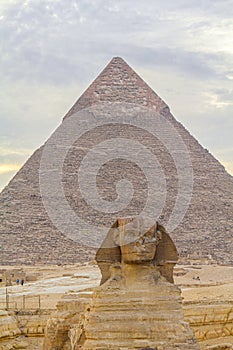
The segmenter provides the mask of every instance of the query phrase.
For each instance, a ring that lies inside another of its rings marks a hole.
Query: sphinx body
[[[95,256],[102,275],[101,285],[94,290],[92,301],[85,313],[84,321],[79,330],[79,338],[74,346],[74,350],[81,349],[102,349],[124,349],[187,350],[198,350],[199,347],[188,324],[183,321],[181,292],[173,282],[173,269],[178,259],[178,255],[175,245],[163,227],[157,223],[149,227],[144,218],[137,217],[119,219],[113,224],[105,240]]]

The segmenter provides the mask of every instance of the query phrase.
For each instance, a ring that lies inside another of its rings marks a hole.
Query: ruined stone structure
[[[220,345],[228,343],[228,347],[224,346],[224,350],[232,350],[233,348],[230,344],[230,341],[225,338],[233,335],[233,315],[232,302],[230,301],[223,300],[218,303],[204,303],[200,302],[194,303],[186,300],[183,304],[184,320],[189,323],[197,340],[203,350],[208,350],[211,348],[217,350],[222,349]],[[57,306],[57,310],[50,316],[45,331],[44,349],[48,350],[53,349],[57,346],[58,349],[72,349],[77,341],[78,334],[77,330],[79,326],[83,322],[84,312],[90,303],[93,294],[89,291],[65,296],[60,300]],[[208,343],[210,340],[215,342],[216,345],[212,347]]]
[[[41,349],[43,344],[44,329],[46,325],[47,320],[49,316],[46,311],[38,313],[38,312],[16,312],[0,309],[0,350],[13,350],[17,349],[22,350],[30,350]]]
[[[11,286],[16,284],[18,279],[18,284],[22,280],[26,281],[26,276],[25,272],[21,269],[13,269],[9,270],[5,269],[1,269],[0,272],[0,287],[3,286]]]
[[[219,162],[193,138],[189,132],[173,117],[168,106],[161,99],[121,58],[115,57],[78,100],[67,114],[65,120],[76,113],[79,119],[79,112],[92,106],[110,102],[122,102],[148,108],[161,115],[172,124],[184,141],[191,157],[193,173],[193,192],[190,205],[183,220],[171,234],[181,256],[185,256],[189,254],[210,255],[219,262],[232,263],[233,237],[233,179]],[[79,243],[75,243],[70,239],[66,237],[53,225],[44,208],[39,187],[39,168],[44,145],[34,153],[2,192],[0,196],[0,225],[1,247],[1,264],[70,263],[86,260],[94,255],[94,250]],[[171,156],[162,143],[149,134],[135,128],[115,124],[105,128],[96,128],[80,138],[69,151],[64,164],[63,185],[65,194],[72,209],[91,223],[106,222],[106,216],[91,210],[83,200],[75,177],[77,167],[88,150],[96,144],[108,138],[120,136],[133,139],[143,144],[157,157],[165,175],[167,190],[167,195],[164,210],[160,219],[165,226],[175,204],[178,185],[177,172]],[[110,201],[114,200],[116,195],[115,183],[123,178],[129,179],[134,185],[135,193],[133,205],[126,210],[116,214],[111,217],[112,222],[118,216],[139,215],[145,203],[146,183],[142,170],[122,159],[108,163],[100,169],[97,180],[99,192],[104,199]],[[52,200],[59,204],[59,198],[55,192]]]
[[[106,248],[106,240],[97,252],[96,259],[102,273],[101,286],[96,288],[87,308],[81,317],[80,310],[77,310],[76,323],[69,331],[70,345],[72,342],[72,347],[67,345],[67,339],[63,334],[67,334],[66,319],[59,335],[53,327],[53,337],[50,324],[49,339],[45,339],[44,349],[48,350],[53,349],[55,345],[50,339],[56,338],[57,342],[56,346],[60,349],[66,348],[74,350],[81,349],[100,349],[131,350],[142,349],[173,350],[177,349],[184,350],[198,350],[199,346],[193,335],[188,323],[183,322],[181,291],[173,283],[173,268],[178,259],[176,247],[164,228],[157,224],[150,227],[142,217],[118,219],[109,232],[107,239],[115,239],[115,247],[110,249]],[[66,346],[62,344],[61,340],[66,341]]]

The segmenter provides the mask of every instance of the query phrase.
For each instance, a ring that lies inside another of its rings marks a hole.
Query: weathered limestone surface
[[[148,290],[148,284],[132,286],[132,290],[121,288],[119,292],[119,285],[104,287],[94,292],[93,301],[90,311],[86,313],[86,326],[84,322],[84,333],[82,335],[86,337],[82,349],[96,349],[100,348],[107,349],[127,349],[156,348],[160,350],[185,349],[199,349],[198,345],[195,343],[192,332],[188,324],[183,321],[180,292],[175,286],[165,281],[159,281],[154,287],[150,286],[150,290]]]
[[[51,310],[40,310],[39,312],[29,311],[25,312],[21,311],[16,315],[17,322],[19,327],[21,331],[21,334],[28,337],[43,337],[45,332],[46,325],[51,312]]]
[[[43,347],[44,350],[62,349],[69,350],[74,349],[74,345],[77,340],[76,338],[80,336],[80,332],[76,331],[82,326],[84,317],[84,313],[89,304],[92,293],[80,293],[80,294],[67,299],[62,300],[58,303],[57,307],[57,311],[53,313],[47,323],[45,331],[45,337]]]
[[[192,328],[195,336],[198,341],[201,342],[211,339],[215,339],[233,336],[233,302],[228,301],[219,301],[211,304],[207,303],[188,302],[184,303],[184,310],[185,320],[187,320]]]
[[[150,108],[163,116],[172,123],[184,141],[190,153],[194,175],[194,187],[190,206],[182,222],[172,234],[174,240],[182,256],[190,254],[211,255],[220,262],[232,263],[233,237],[233,179],[216,159],[194,139],[190,133],[172,116],[168,107],[128,65],[120,58],[115,57],[80,98],[66,116],[65,121],[74,113],[98,103],[113,102],[135,103],[141,106]],[[42,146],[30,158],[0,195],[1,264],[70,263],[86,260],[93,254],[93,250],[83,247],[63,236],[51,222],[43,206],[39,186],[39,167],[44,146]],[[70,206],[82,217],[92,222],[106,222],[106,217],[90,209],[82,199],[76,180],[77,168],[89,148],[107,138],[120,136],[133,139],[142,143],[155,154],[164,171],[168,190],[166,203],[163,214],[165,224],[169,217],[175,202],[177,191],[177,173],[172,158],[168,153],[162,143],[141,130],[120,125],[112,125],[108,128],[98,128],[84,135],[69,151],[64,166],[64,175],[63,180],[65,193]],[[118,160],[103,167],[97,180],[102,198],[110,201],[115,199],[115,182],[123,177],[131,181],[136,191],[134,205],[119,215],[126,216],[139,214],[145,202],[146,183],[141,171],[128,162]],[[55,194],[51,200],[59,202],[59,196]]]
[[[195,337],[203,350],[232,350],[233,347],[227,337],[232,336],[233,338],[233,321],[232,314],[233,306],[231,302],[224,301],[217,303],[205,304],[201,303],[187,302],[183,301],[183,305],[184,321],[189,323],[193,331]],[[91,293],[83,293],[82,296],[73,296],[59,302],[57,307],[57,311],[51,316],[51,318],[47,324],[45,335],[46,346],[44,346],[44,350],[51,350],[57,346],[59,350],[63,347],[65,343],[68,350],[72,350],[71,343],[71,338],[74,345],[80,335],[77,331],[78,325],[82,323],[85,310],[90,307],[91,297]],[[209,346],[204,344],[210,340],[215,341],[216,345]],[[64,321],[66,317],[67,323]]]
[[[17,322],[16,318],[12,316],[5,310],[0,310],[0,341],[4,339],[5,338],[13,338],[20,334],[21,334],[21,332],[17,323]]]
[[[44,336],[46,326],[48,319],[50,316],[51,311],[47,310],[42,311],[38,312],[40,313],[27,311],[27,312],[9,312],[5,310],[0,310],[0,350],[13,350],[18,349],[37,350],[37,349],[41,350],[42,346],[42,339]]]
[[[24,350],[28,349],[28,345],[29,345],[27,341],[17,339],[17,340],[8,341],[8,342],[4,344],[5,343],[0,344],[0,350],[16,350],[16,349],[20,350]]]
[[[8,311],[4,310],[0,310],[0,350],[26,349],[28,344],[28,343],[20,341],[16,341],[16,339],[21,333],[16,317],[13,316],[8,313]]]
[[[207,350],[231,350],[233,349],[233,345],[230,343],[223,343],[219,345],[216,345],[208,346]]]

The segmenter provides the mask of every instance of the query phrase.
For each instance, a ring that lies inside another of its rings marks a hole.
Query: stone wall
[[[189,302],[184,302],[184,312],[185,318],[190,324],[198,341],[201,342],[211,339],[215,339],[233,336],[233,302],[228,301],[223,301],[208,303]]]
[[[19,326],[15,317],[9,314],[8,311],[4,310],[0,310],[0,343],[2,340],[15,338],[17,336],[21,334],[21,332],[19,328]]]
[[[50,310],[43,310],[31,312],[29,311],[25,312],[21,311],[15,312],[9,312],[5,310],[0,310],[0,350],[11,350],[18,349],[37,350],[41,350],[42,346],[42,339],[44,336],[46,325],[52,311]]]

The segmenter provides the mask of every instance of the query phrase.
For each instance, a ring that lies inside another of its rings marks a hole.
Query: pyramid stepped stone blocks
[[[193,174],[193,191],[190,205],[181,223],[171,234],[178,248],[181,257],[189,255],[209,256],[221,263],[233,264],[233,234],[233,179],[219,162],[205,149],[198,142],[172,115],[168,106],[128,65],[122,58],[115,57],[78,100],[66,115],[63,122],[76,113],[78,117],[82,110],[90,108],[95,105],[112,102],[116,102],[136,105],[150,109],[161,115],[173,125],[183,139],[189,152],[192,164]],[[76,243],[62,234],[53,224],[44,208],[41,196],[39,182],[39,170],[44,145],[34,153],[1,193],[0,198],[0,214],[1,264],[42,263],[73,263],[86,260],[94,256],[94,249],[80,242]],[[161,217],[162,223],[166,224],[176,200],[178,185],[177,172],[173,160],[162,143],[158,139],[152,138],[150,134],[131,126],[124,128],[116,122],[113,126],[91,130],[80,138],[69,150],[64,165],[63,184],[65,193],[70,206],[79,215],[83,216],[89,223],[106,222],[106,215],[99,216],[87,206],[81,197],[76,178],[77,167],[88,150],[96,144],[108,138],[119,136],[136,140],[142,143],[156,155],[165,174],[167,189],[166,203]],[[120,179],[128,177],[136,189],[133,204],[127,211],[121,212],[120,216],[138,215],[145,203],[145,196],[147,189],[143,171],[138,167],[134,167],[125,160],[121,160],[109,162],[100,169],[97,179],[97,185],[100,193],[103,198],[110,201],[115,199],[116,191],[114,183]],[[55,194],[53,200],[59,202]]]

